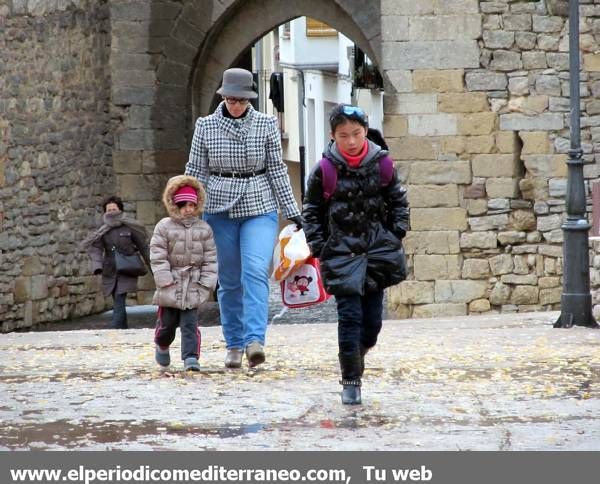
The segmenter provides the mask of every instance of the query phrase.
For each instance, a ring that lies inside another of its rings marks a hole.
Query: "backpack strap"
[[[320,160],[319,164],[321,169],[322,183],[323,195],[326,201],[328,201],[336,190],[337,182],[337,170],[333,163],[329,159],[324,157]]]
[[[387,155],[379,159],[380,183],[382,186],[386,186],[390,184],[392,180],[394,173],[394,164],[392,159]]]
[[[333,163],[329,159],[324,157],[320,160],[319,164],[321,169],[323,196],[327,202],[336,190],[337,182],[337,170]],[[394,173],[394,164],[392,159],[387,155],[386,155],[378,160],[380,175],[380,182],[381,186],[386,186],[391,183]]]

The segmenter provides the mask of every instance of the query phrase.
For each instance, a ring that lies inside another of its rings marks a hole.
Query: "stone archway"
[[[376,7],[365,12],[363,8],[357,9],[353,2],[308,0],[301,2],[289,2],[252,0],[247,2],[237,3],[224,13],[205,38],[195,63],[190,93],[193,119],[208,112],[213,95],[219,84],[222,72],[234,64],[240,54],[272,29],[291,19],[302,16],[310,16],[323,21],[350,38],[378,64],[380,60],[380,32],[377,27],[380,23],[380,13]]]
[[[112,28],[111,57],[112,97],[112,118],[120,121],[115,129],[113,158],[119,191],[128,193],[136,203],[136,210],[147,224],[152,224],[160,207],[155,202],[160,199],[160,191],[167,174],[180,172],[185,162],[195,118],[207,113],[223,71],[231,65],[241,53],[267,32],[286,21],[299,16],[310,15],[323,21],[350,37],[378,64],[380,60],[381,18],[378,2],[373,2],[367,10],[361,2],[350,0],[308,0],[301,2],[290,0],[240,0],[195,2],[188,0],[178,3],[162,0],[147,2],[114,0],[111,5]]]
[[[292,0],[233,0],[196,2],[188,0],[176,3],[168,0],[155,0],[148,2],[114,0],[111,5],[112,27],[112,49],[111,56],[113,119],[121,120],[115,131],[113,160],[119,193],[125,193],[134,206],[137,217],[151,228],[164,212],[160,201],[162,188],[168,177],[182,172],[186,161],[195,118],[207,114],[224,70],[231,66],[244,51],[265,34],[288,20],[305,15],[324,21],[353,40],[377,65],[381,61],[381,15],[378,2],[370,2],[369,8],[365,8],[364,3],[353,0],[307,0],[300,2]],[[138,302],[147,302],[152,292],[152,282],[149,278],[143,285]]]

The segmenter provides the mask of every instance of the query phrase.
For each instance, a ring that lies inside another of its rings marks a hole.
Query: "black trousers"
[[[370,348],[376,344],[378,335],[382,327],[383,297],[385,291],[381,290],[361,296],[336,296],[338,319],[338,340],[340,357],[352,358],[360,353],[360,347]]]
[[[127,329],[128,327],[126,308],[126,301],[127,293],[117,294],[113,291],[113,311],[112,315],[111,328],[116,329]]]
[[[199,358],[200,354],[201,338],[200,332],[198,328],[198,309],[180,310],[175,308],[165,307],[159,307],[155,332],[155,342],[159,347],[164,348],[169,347],[175,338],[176,329],[179,325],[181,333],[181,356],[182,360],[192,357]]]

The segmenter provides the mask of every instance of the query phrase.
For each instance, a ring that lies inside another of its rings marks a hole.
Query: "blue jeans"
[[[206,214],[205,218],[213,230],[217,249],[219,289],[218,294],[221,322],[227,349],[236,348],[245,348],[250,342],[257,341],[264,346],[268,314],[269,292],[269,270],[278,229],[278,213],[274,211],[263,215],[231,219],[226,214]]]
[[[350,358],[360,353],[360,347],[371,348],[376,344],[378,335],[382,327],[383,298],[384,290],[368,293],[363,296],[358,295],[352,296],[336,296],[337,309],[339,321],[338,326],[338,333],[339,355]]]

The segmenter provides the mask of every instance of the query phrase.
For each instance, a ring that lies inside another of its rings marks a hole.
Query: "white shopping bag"
[[[306,259],[310,256],[310,250],[303,230],[296,230],[296,224],[290,224],[283,228],[278,238],[278,242],[275,247],[273,257],[273,271],[272,278],[277,281],[281,281],[296,268],[303,264]]]

